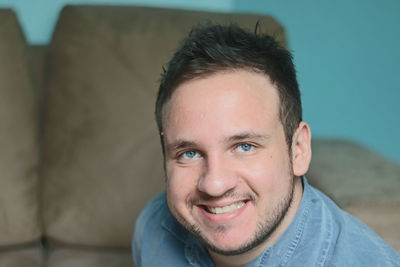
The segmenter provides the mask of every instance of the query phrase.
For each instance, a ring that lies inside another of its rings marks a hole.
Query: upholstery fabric
[[[400,220],[400,166],[375,152],[353,142],[340,140],[318,140],[313,142],[313,157],[310,170],[308,176],[310,183],[329,195],[343,208],[366,223],[396,249],[400,251],[400,234],[399,230]]]
[[[43,261],[43,251],[39,248],[27,248],[23,249],[16,249],[4,251],[0,251],[0,266],[3,267],[42,267]]]
[[[46,121],[44,137],[43,207],[46,233],[52,239],[59,242],[103,246],[129,247],[134,221],[138,214],[150,197],[164,190],[164,177],[161,152],[153,112],[158,80],[162,67],[175,49],[179,40],[188,32],[189,26],[205,19],[228,21],[233,17],[227,15],[198,12],[179,12],[175,10],[131,7],[105,7],[69,6],[62,11],[49,52],[48,79],[46,94]],[[284,42],[282,30],[270,17],[263,17],[262,29],[272,31]],[[238,18],[239,23],[246,23],[253,28],[259,16],[244,16]]]
[[[39,208],[38,203],[38,146],[37,117],[34,94],[27,66],[25,41],[15,15],[11,10],[0,10],[0,63],[0,79],[1,83],[0,92],[0,199],[0,247],[20,243],[31,243],[41,235],[41,228],[38,217]]]
[[[50,252],[47,261],[46,267],[97,267],[101,266],[114,267],[133,267],[133,261],[131,256],[129,250],[124,251],[112,250],[97,250],[73,249],[61,248]]]

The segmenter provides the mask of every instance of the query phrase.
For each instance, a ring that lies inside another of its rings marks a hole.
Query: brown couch
[[[133,266],[130,254],[130,242],[135,219],[147,200],[164,188],[161,151],[153,117],[153,108],[159,73],[179,41],[191,26],[206,19],[225,23],[235,21],[251,29],[260,18],[262,30],[275,36],[285,44],[283,29],[275,20],[267,16],[202,12],[136,7],[86,6],[68,6],[62,11],[51,42],[48,46],[27,46],[13,10],[0,10],[0,148],[0,266],[13,267],[61,266],[88,267]],[[315,142],[315,155],[309,179],[356,215],[363,219],[400,250],[400,234],[396,226],[400,225],[400,198],[398,192],[400,188],[400,167],[375,153],[352,143],[341,141],[326,140]]]

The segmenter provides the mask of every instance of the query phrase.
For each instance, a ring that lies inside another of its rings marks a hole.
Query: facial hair
[[[294,194],[294,176],[291,172],[288,190],[284,196],[270,213],[267,209],[264,214],[269,214],[267,218],[265,216],[259,219],[257,223],[257,228],[254,234],[247,239],[249,240],[239,247],[229,250],[220,248],[216,246],[210,241],[196,224],[191,224],[178,214],[174,212],[174,216],[180,224],[195,236],[200,242],[204,244],[207,249],[221,255],[231,256],[245,253],[258,246],[268,239],[281,223],[285,217],[292,203]],[[222,234],[226,228],[222,225],[217,228]],[[230,196],[235,195],[234,191],[229,193]],[[254,198],[253,201],[257,201]]]
[[[185,223],[184,227],[195,235],[198,239],[198,240],[204,244],[206,248],[218,254],[228,256],[239,255],[249,251],[254,248],[258,246],[268,239],[271,235],[278,227],[282,221],[285,217],[291,205],[293,199],[294,191],[294,179],[291,179],[289,187],[287,192],[282,200],[274,209],[271,214],[268,218],[263,218],[257,222],[257,229],[253,235],[248,240],[248,241],[241,246],[235,249],[227,250],[219,248],[210,242],[201,231],[197,225]],[[220,231],[223,232],[224,228],[222,225]]]

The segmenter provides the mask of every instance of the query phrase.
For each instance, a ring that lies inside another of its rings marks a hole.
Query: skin
[[[302,197],[302,184],[299,176],[304,175],[311,160],[310,129],[306,123],[301,122],[293,137],[292,148],[290,155],[285,138],[283,127],[279,117],[279,98],[276,88],[265,75],[247,70],[231,70],[184,82],[174,92],[171,99],[164,108],[164,120],[165,163],[167,176],[167,195],[168,207],[180,223],[205,243],[216,266],[241,266],[255,258],[279,238],[294,218]],[[225,207],[223,211],[215,207]],[[223,213],[215,214],[216,210]]]

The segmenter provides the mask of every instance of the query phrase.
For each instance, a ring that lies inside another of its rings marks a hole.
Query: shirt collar
[[[305,177],[301,177],[303,185],[303,194],[301,202],[298,210],[294,219],[289,226],[278,240],[272,246],[267,249],[260,255],[255,259],[244,266],[247,267],[266,266],[266,263],[269,262],[279,263],[279,266],[286,264],[290,259],[295,252],[303,236],[304,231],[308,221],[310,217],[312,201],[312,197],[311,188],[306,178]]]

